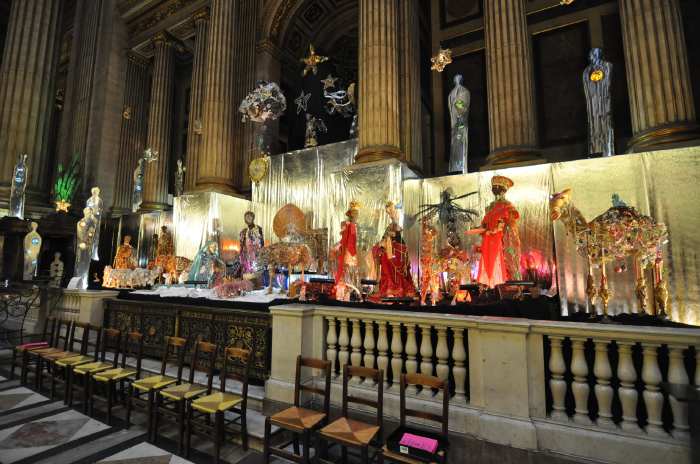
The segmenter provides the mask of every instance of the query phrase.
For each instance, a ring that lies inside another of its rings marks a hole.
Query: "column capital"
[[[175,42],[175,38],[170,34],[166,31],[160,31],[154,35],[151,40],[155,46],[159,44],[164,45],[168,45],[172,46]]]
[[[208,21],[210,18],[210,11],[208,7],[205,7],[197,11],[192,15],[192,19],[195,23],[195,24],[200,21]]]
[[[128,60],[137,65],[143,67],[147,67],[149,64],[149,59],[132,49],[127,51],[126,54]]]

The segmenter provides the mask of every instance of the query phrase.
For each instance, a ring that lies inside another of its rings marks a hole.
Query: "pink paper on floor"
[[[437,450],[438,444],[437,440],[408,433],[405,433],[402,437],[399,444],[402,445],[407,446],[429,452],[429,453],[433,453]]]

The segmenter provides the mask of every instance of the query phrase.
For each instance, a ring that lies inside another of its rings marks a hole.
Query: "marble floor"
[[[192,461],[189,461],[151,444],[147,443],[141,443],[99,461],[98,464],[106,463],[113,464],[193,464]]]

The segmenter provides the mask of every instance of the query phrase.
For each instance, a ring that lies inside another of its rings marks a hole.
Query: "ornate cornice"
[[[270,37],[273,41],[277,41],[279,38],[281,26],[284,19],[288,17],[289,13],[292,9],[298,2],[298,0],[284,0],[282,4],[275,13],[270,30]]]
[[[137,20],[130,24],[129,28],[132,34],[148,30],[152,28],[162,21],[175,14],[184,8],[198,1],[199,0],[170,0],[161,4],[157,7],[151,10],[146,14],[142,16]]]

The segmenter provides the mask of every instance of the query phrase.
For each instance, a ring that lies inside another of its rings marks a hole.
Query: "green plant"
[[[57,169],[58,173],[54,186],[54,200],[57,201],[66,202],[70,203],[75,193],[79,178],[79,169],[80,169],[78,155],[74,156],[67,169],[64,169],[63,164],[60,162]]]

